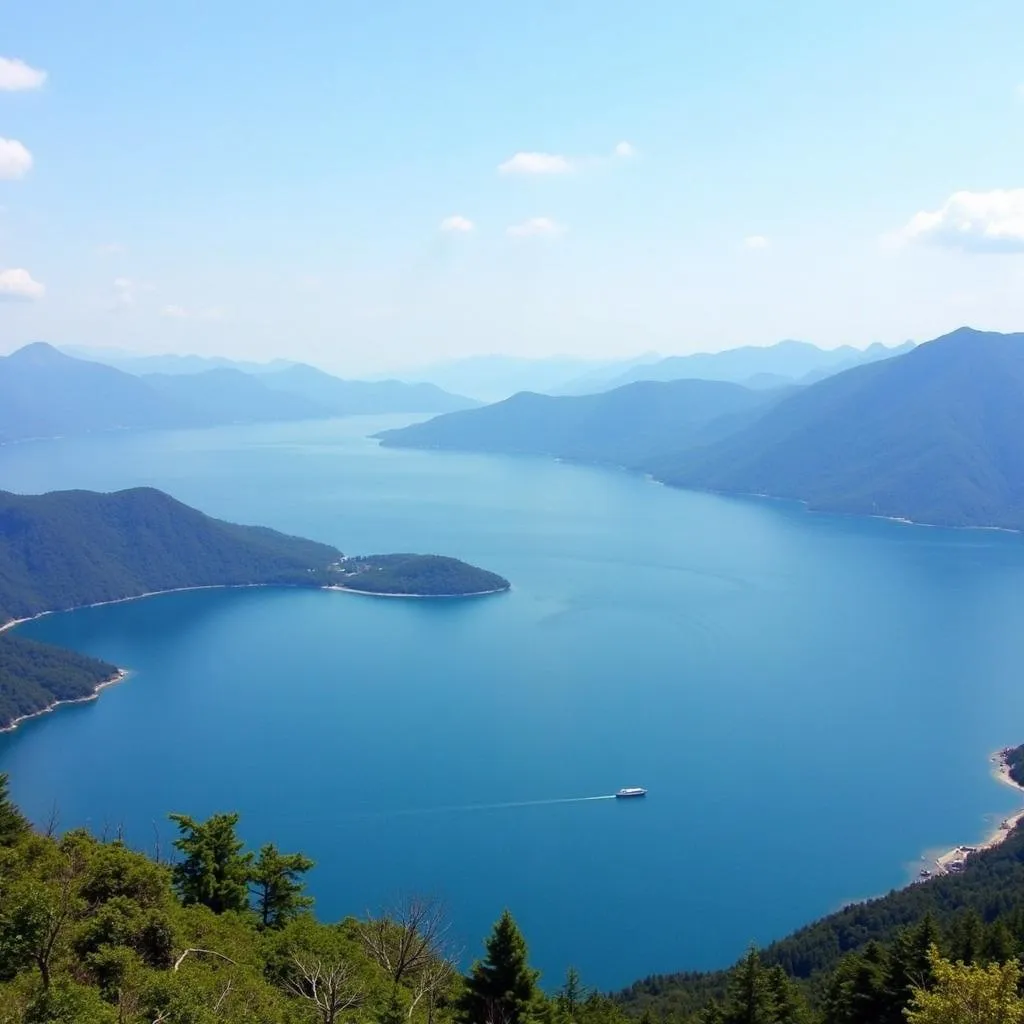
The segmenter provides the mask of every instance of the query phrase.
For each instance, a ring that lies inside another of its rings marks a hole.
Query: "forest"
[[[9,798],[7,777],[0,774],[0,1021],[27,1024],[233,1024],[242,1022],[340,1024],[627,1024],[632,1019],[700,1024],[1016,1024],[1024,1019],[1018,959],[1024,949],[1024,912],[1021,907],[1024,835],[970,859],[963,875],[917,885],[907,892],[940,894],[892,906],[897,893],[861,906],[859,927],[814,926],[762,952],[752,948],[730,972],[648,980],[615,997],[587,988],[575,970],[546,985],[530,963],[527,943],[509,910],[503,912],[468,970],[442,904],[428,897],[404,897],[374,916],[321,923],[306,892],[306,876],[315,866],[307,856],[268,844],[248,851],[238,836],[239,815],[220,812],[203,821],[178,813],[169,816],[178,831],[171,850],[146,854],[128,848],[121,835],[34,829]],[[802,975],[816,947],[821,969]]]

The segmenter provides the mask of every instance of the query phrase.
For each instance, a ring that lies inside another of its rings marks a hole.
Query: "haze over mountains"
[[[384,445],[548,454],[625,465],[675,485],[741,494],[758,494],[802,500],[815,509],[905,518],[940,525],[1024,528],[1024,334],[1000,335],[964,328],[897,356],[855,367],[808,386],[766,391],[707,381],[678,381],[663,393],[635,383],[591,398],[518,396],[496,406],[446,416],[382,435]],[[651,404],[655,394],[666,404]]]
[[[292,363],[254,376],[234,367],[221,367],[193,373],[133,375],[107,365],[72,357],[45,343],[33,343],[0,360],[0,442],[111,430],[198,427],[237,423],[309,419],[368,413],[434,413],[470,407],[477,403],[429,385],[409,385],[398,381],[378,382],[345,381],[309,367]]]

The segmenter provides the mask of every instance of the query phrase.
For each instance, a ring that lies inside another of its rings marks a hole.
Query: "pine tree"
[[[580,1005],[587,996],[586,991],[582,985],[578,971],[571,966],[567,969],[565,981],[557,996],[557,1003],[559,1008],[569,1020],[576,1020]]]
[[[774,997],[769,979],[769,973],[763,965],[756,949],[752,946],[741,962],[734,968],[729,982],[722,1020],[724,1024],[776,1024]]]
[[[906,1008],[916,988],[927,987],[932,977],[930,950],[940,942],[940,933],[934,921],[929,914],[919,924],[901,932],[893,942],[888,961],[888,969],[885,982],[883,1008],[876,1024],[904,1024]]]
[[[29,823],[9,797],[9,778],[7,773],[0,773],[0,846],[10,845],[29,831]]]
[[[810,1020],[810,1010],[800,990],[779,965],[770,968],[767,973],[767,980],[773,1003],[773,1016],[774,1024],[807,1024]]]
[[[527,944],[511,915],[506,909],[485,944],[486,954],[484,959],[475,963],[468,978],[459,1005],[460,1017],[467,1024],[525,1024],[533,1015],[538,999],[537,986],[538,972],[529,967]]]
[[[303,894],[304,884],[300,877],[313,867],[313,861],[300,853],[282,854],[274,844],[266,844],[261,849],[253,865],[250,880],[256,911],[263,927],[279,928],[314,904],[312,898]]]
[[[216,913],[247,910],[249,905],[248,881],[252,854],[242,854],[243,843],[238,839],[236,832],[239,814],[214,814],[206,822],[198,822],[186,815],[173,814],[168,817],[177,824],[181,835],[172,844],[185,856],[173,868],[174,884],[184,904],[204,904]]]
[[[882,1019],[885,1002],[885,985],[888,968],[888,956],[884,948],[872,940],[861,952],[848,954],[842,958],[829,979],[824,1001],[825,1017],[829,1024],[875,1024]]]

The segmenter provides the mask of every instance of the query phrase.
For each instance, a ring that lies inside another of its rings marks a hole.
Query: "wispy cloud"
[[[500,164],[498,168],[499,173],[519,175],[554,175],[570,173],[573,169],[573,164],[569,159],[561,155],[538,152],[518,152],[512,157]]]
[[[629,141],[621,141],[614,147],[609,155],[593,155],[573,156],[533,151],[519,151],[498,166],[499,173],[506,175],[554,176],[570,174],[587,168],[613,161],[631,159],[637,155],[637,149]]]
[[[45,71],[33,68],[21,59],[0,57],[0,91],[26,91],[40,88],[45,82],[48,75]]]
[[[127,251],[125,246],[120,243],[114,242],[110,242],[98,245],[95,251],[98,256],[105,256],[122,255]]]
[[[12,180],[24,177],[32,167],[33,161],[31,154],[27,148],[19,141],[0,137],[0,179]]]
[[[122,309],[134,305],[136,287],[134,283],[131,279],[124,277],[119,277],[114,280],[113,285],[115,296],[113,304],[114,309]]]
[[[762,235],[751,235],[744,238],[743,243],[744,248],[751,250],[762,250],[768,248],[770,244],[768,238]]]
[[[1024,188],[991,190],[986,192],[959,191],[953,194],[936,210],[918,212],[895,236],[896,242],[920,242],[977,253],[1024,252]]]
[[[475,228],[475,224],[469,219],[461,215],[456,214],[444,218],[440,223],[439,227],[442,232],[455,233],[471,233]]]
[[[33,301],[42,298],[45,294],[45,285],[33,279],[29,272],[23,268],[0,269],[0,299]]]
[[[512,237],[522,238],[529,237],[551,237],[561,235],[566,230],[564,226],[547,217],[532,217],[523,222],[507,227],[507,234]]]

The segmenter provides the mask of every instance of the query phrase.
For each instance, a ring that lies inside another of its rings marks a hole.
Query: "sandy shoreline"
[[[941,854],[933,859],[930,866],[923,867],[918,874],[919,879],[960,872],[964,867],[968,858],[975,853],[994,848],[1006,840],[1016,826],[1024,820],[1024,807],[1006,816],[981,842],[969,845],[961,844]],[[1012,748],[1007,747],[994,752],[989,759],[992,766],[992,775],[1001,783],[1011,787],[1020,793],[1024,793],[1024,787],[1013,780],[1010,775],[1007,757]]]
[[[22,723],[49,713],[62,706],[86,703],[96,700],[104,689],[118,684],[130,678],[128,670],[120,669],[111,677],[97,684],[89,694],[78,698],[55,701],[46,707],[15,718],[6,726],[0,728],[0,734],[13,732]]]

